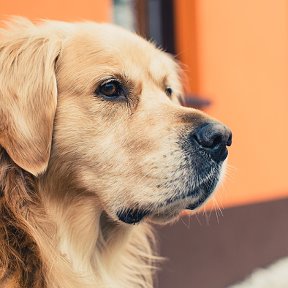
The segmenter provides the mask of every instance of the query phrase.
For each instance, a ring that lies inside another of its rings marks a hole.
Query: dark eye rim
[[[95,94],[100,96],[106,100],[113,100],[122,99],[126,98],[125,93],[125,89],[121,82],[117,79],[113,78],[105,80],[104,81],[100,83],[95,92]],[[103,91],[104,87],[108,84],[115,84],[116,88],[116,93],[113,95],[106,95]]]
[[[173,89],[169,86],[168,85],[165,89],[165,92],[168,97],[171,97],[173,94]]]

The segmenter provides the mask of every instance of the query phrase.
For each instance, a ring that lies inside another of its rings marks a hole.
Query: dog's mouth
[[[160,204],[156,205],[147,205],[147,207],[123,209],[117,212],[117,216],[119,220],[127,224],[135,224],[141,222],[144,218],[150,221],[156,223],[163,223],[168,222],[178,217],[183,210],[195,210],[204,204],[209,197],[215,189],[219,180],[219,175],[217,174],[203,182],[199,186],[187,191],[175,193],[175,196],[168,199]]]

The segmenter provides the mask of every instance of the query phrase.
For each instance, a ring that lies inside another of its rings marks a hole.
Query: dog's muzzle
[[[176,209],[185,209],[194,210],[202,205],[208,198],[215,189],[219,180],[222,163],[227,157],[228,153],[227,146],[232,145],[232,134],[229,128],[217,122],[203,123],[187,135],[179,140],[181,149],[185,157],[184,165],[185,169],[183,174],[183,178],[170,179],[170,181],[180,181],[184,188],[179,188],[175,189],[172,197],[167,199],[153,209],[132,207],[123,209],[117,212],[117,216],[119,220],[127,224],[134,224],[139,222],[145,217],[160,217],[165,218],[165,214],[171,214],[168,208],[178,203],[186,206],[180,206]],[[179,187],[179,182],[177,184],[173,187]]]

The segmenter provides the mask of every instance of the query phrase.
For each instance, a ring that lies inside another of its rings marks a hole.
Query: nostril
[[[217,136],[217,133],[214,137],[213,141],[212,142],[211,148],[215,147],[222,143],[223,142],[222,137],[222,135],[218,134]]]
[[[201,133],[193,135],[196,141],[197,141],[199,145],[205,148],[211,148],[215,147],[221,143],[222,143],[222,136],[219,134],[213,134],[213,135],[206,133],[207,134]]]
[[[227,146],[231,146],[232,144],[232,134],[230,130],[229,132],[229,136],[226,144]]]

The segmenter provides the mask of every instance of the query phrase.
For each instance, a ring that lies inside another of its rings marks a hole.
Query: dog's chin
[[[195,211],[203,205],[216,188],[218,181],[218,177],[215,177],[212,181],[210,178],[209,183],[204,183],[197,188],[194,189],[185,193],[179,193],[175,196],[170,198],[159,205],[153,207],[153,205],[147,206],[147,208],[134,208],[124,209],[116,213],[119,220],[127,224],[136,224],[144,220],[151,223],[160,224],[164,224],[175,221],[179,218],[182,211],[187,209]]]

